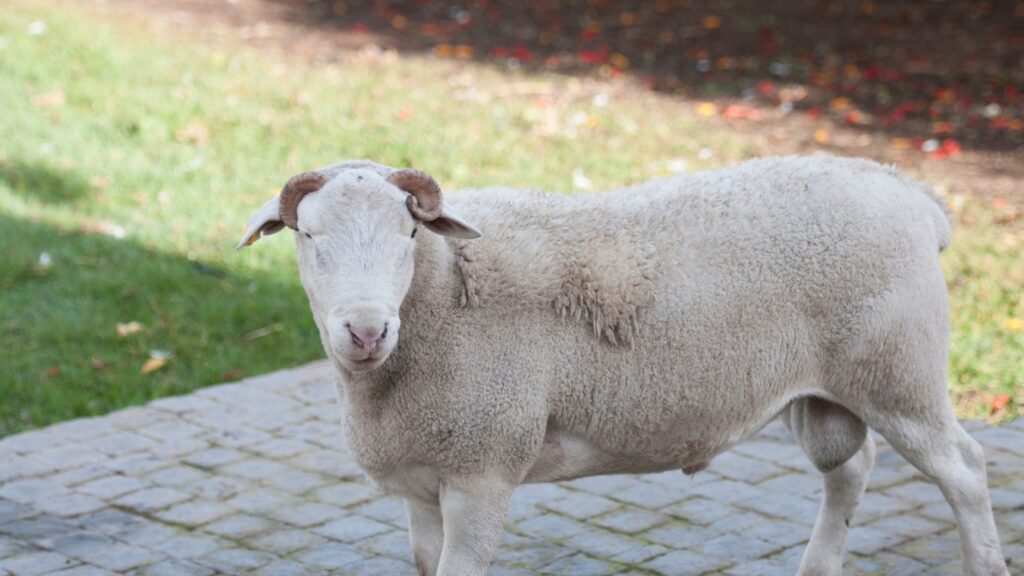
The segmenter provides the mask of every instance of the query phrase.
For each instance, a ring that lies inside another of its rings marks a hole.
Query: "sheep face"
[[[295,236],[300,277],[310,302],[325,348],[331,357],[352,371],[371,370],[384,362],[398,341],[400,322],[398,311],[412,280],[418,222],[405,207],[406,193],[384,181],[380,176],[360,170],[340,174],[317,192],[305,197],[297,207],[298,225]]]
[[[293,228],[300,276],[326,351],[331,358],[351,371],[366,371],[382,365],[397,344],[401,322],[399,310],[413,279],[417,235],[424,228],[439,234],[463,238],[478,237],[479,233],[443,206],[435,181],[424,173],[410,170],[386,172],[376,169],[347,169],[335,174],[329,180],[318,172],[304,173],[290,181],[280,197],[272,199],[250,221],[250,228],[239,247],[251,244],[262,234],[274,233],[286,225]],[[424,198],[424,204],[436,200],[429,215],[410,194],[423,197],[423,189],[435,190],[436,198]],[[304,187],[296,197],[293,181]]]

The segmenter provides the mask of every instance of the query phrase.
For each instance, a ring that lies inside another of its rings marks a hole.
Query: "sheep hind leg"
[[[840,405],[817,398],[803,398],[793,402],[788,411],[784,412],[782,419],[794,434],[798,443],[813,463],[824,475],[824,496],[810,541],[805,551],[798,573],[802,575],[840,575],[849,525],[866,487],[867,479],[874,462],[875,446],[862,421]]]
[[[965,432],[956,420],[943,386],[936,386],[935,390],[942,395],[932,410],[915,410],[914,415],[902,414],[876,415],[878,422],[871,418],[872,427],[879,431],[901,455],[928,477],[935,481],[953,510],[957,521],[963,556],[964,573],[971,576],[1008,576],[1008,571],[1000,546],[989,497],[984,452],[981,446]],[[929,399],[918,398],[919,405],[926,405]]]

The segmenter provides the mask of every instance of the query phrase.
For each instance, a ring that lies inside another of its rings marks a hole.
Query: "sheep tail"
[[[937,243],[939,252],[943,251],[950,245],[952,237],[953,220],[946,202],[938,196],[930,184],[919,182],[913,182],[916,186],[930,201],[927,208],[934,223]]]

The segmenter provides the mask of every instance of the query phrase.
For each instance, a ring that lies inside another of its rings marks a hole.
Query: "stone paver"
[[[116,412],[105,417],[78,420],[0,439],[0,575],[59,575],[63,576],[256,574],[262,576],[338,574],[414,575],[403,503],[370,488],[346,450],[330,366],[321,362]],[[675,472],[635,476],[607,476],[519,488],[512,501],[507,526],[490,575],[702,574],[775,575],[795,573],[822,495],[821,479],[780,424],[774,423],[753,438],[714,460],[707,470],[691,477]],[[845,574],[959,574],[959,545],[953,517],[938,490],[882,441],[868,490],[851,528]],[[998,429],[973,421],[964,425],[986,448],[992,496],[1006,556],[1013,566],[1024,566],[1024,419]]]

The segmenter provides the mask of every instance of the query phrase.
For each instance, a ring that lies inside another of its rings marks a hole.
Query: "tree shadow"
[[[52,203],[66,203],[84,199],[93,190],[89,183],[77,173],[69,170],[64,170],[41,161],[15,158],[13,159],[0,159],[0,184],[6,184],[14,193],[26,198],[33,198]]]
[[[234,256],[232,243],[225,239],[224,251],[233,255],[225,264],[195,262],[184,255],[157,251],[126,239],[56,227],[0,214],[0,246],[4,247],[0,265],[0,339],[7,344],[0,349],[0,436],[64,419],[102,414],[114,409],[205,386],[306,362],[322,356],[320,341],[309,315],[306,298],[292,269],[273,277],[246,267],[243,258]],[[147,359],[170,355],[165,365],[150,373],[142,372]],[[138,332],[119,335],[117,324],[140,323]]]
[[[897,2],[812,0],[757,2],[750,0],[713,1],[709,0],[545,0],[537,2],[514,2],[507,0],[470,0],[457,4],[409,0],[309,0],[294,17],[304,25],[332,29],[404,50],[428,52],[444,58],[474,59],[509,67],[606,76],[633,75],[649,88],[702,100],[723,97],[744,99],[782,114],[799,113],[828,117],[857,128],[910,139],[909,145],[932,147],[923,141],[934,138],[953,154],[962,145],[978,150],[1012,150],[1024,143],[1024,4],[1012,1],[978,2],[955,0],[932,2]],[[722,115],[753,114],[736,107]]]

